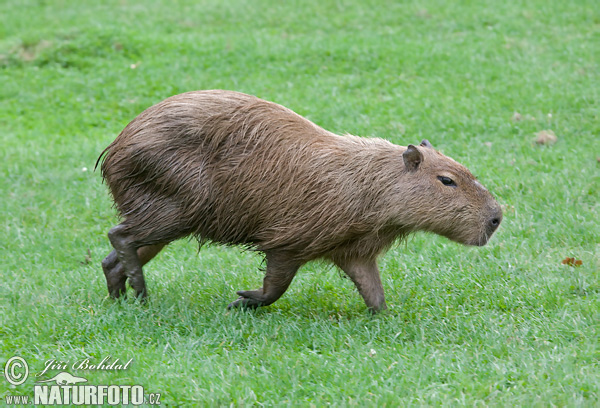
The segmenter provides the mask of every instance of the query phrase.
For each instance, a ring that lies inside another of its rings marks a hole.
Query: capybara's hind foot
[[[108,291],[110,296],[115,299],[125,295],[126,293],[126,278],[123,268],[116,255],[116,251],[112,251],[102,262],[102,267],[106,278]]]
[[[122,265],[119,263],[113,268],[109,270],[104,270],[105,275],[107,280],[107,286],[110,297],[117,299],[126,295],[126,276],[124,276],[123,269]]]
[[[125,298],[127,297],[127,293],[126,282],[127,278],[124,274],[124,269],[121,263],[118,263],[116,266],[109,270],[104,270],[107,281],[108,292],[110,297],[114,299]],[[136,297],[143,303],[147,298],[147,293],[145,289],[141,292],[136,291]]]
[[[135,291],[137,298],[145,298],[147,294],[142,268],[143,263],[138,255],[135,237],[129,232],[124,224],[119,224],[108,232],[109,239],[112,245],[115,249],[115,255],[122,266],[124,277],[129,280],[129,284]],[[120,285],[120,283],[115,278],[115,285]],[[110,253],[106,260],[111,257],[112,252]]]

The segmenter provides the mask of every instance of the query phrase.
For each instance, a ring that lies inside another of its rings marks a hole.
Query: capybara
[[[429,231],[467,245],[484,245],[500,224],[503,214],[498,203],[466,168],[435,150],[426,139],[418,145],[399,146],[382,139],[333,134],[284,107],[249,95],[230,91],[212,90],[185,93],[171,97],[149,108],[136,117],[100,155],[102,175],[110,190],[123,221],[107,233],[114,250],[102,262],[110,296],[117,297],[125,293],[127,278],[138,296],[147,296],[142,267],[169,242],[192,235],[199,241],[241,246],[265,253],[266,272],[261,289],[236,292],[241,296],[228,307],[255,307],[272,304],[286,291],[298,269],[308,261],[319,259],[331,261],[352,279],[370,311],[385,309],[386,305],[376,258],[396,241],[415,231]]]

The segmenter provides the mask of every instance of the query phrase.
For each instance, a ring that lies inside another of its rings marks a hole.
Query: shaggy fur
[[[227,91],[197,91],[174,96],[146,110],[131,122],[102,154],[101,170],[123,222],[110,238],[117,250],[110,260],[114,270],[120,262],[141,269],[130,250],[145,248],[156,248],[182,237],[193,235],[202,243],[208,241],[229,245],[243,245],[270,254],[293,263],[288,269],[295,271],[302,263],[319,258],[330,259],[347,272],[343,265],[371,263],[397,239],[417,230],[431,231],[469,245],[484,245],[500,222],[501,212],[497,203],[464,167],[433,149],[426,140],[419,146],[396,146],[382,139],[335,135],[286,108],[248,95]],[[455,186],[444,185],[439,177],[451,178]],[[125,269],[123,273],[131,278],[136,273]]]

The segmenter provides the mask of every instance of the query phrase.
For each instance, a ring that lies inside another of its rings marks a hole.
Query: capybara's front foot
[[[265,297],[263,293],[262,287],[261,289],[249,291],[238,291],[237,293],[240,297],[236,300],[227,306],[228,309],[237,308],[244,308],[253,309],[257,308],[261,306],[265,306],[271,303]]]

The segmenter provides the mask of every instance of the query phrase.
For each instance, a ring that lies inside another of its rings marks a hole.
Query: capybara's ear
[[[406,150],[403,154],[403,159],[405,166],[408,171],[413,171],[417,169],[423,160],[422,153],[413,145],[408,145]]]
[[[429,148],[433,148],[432,144],[426,139],[423,139],[420,144],[420,146],[426,147]]]

